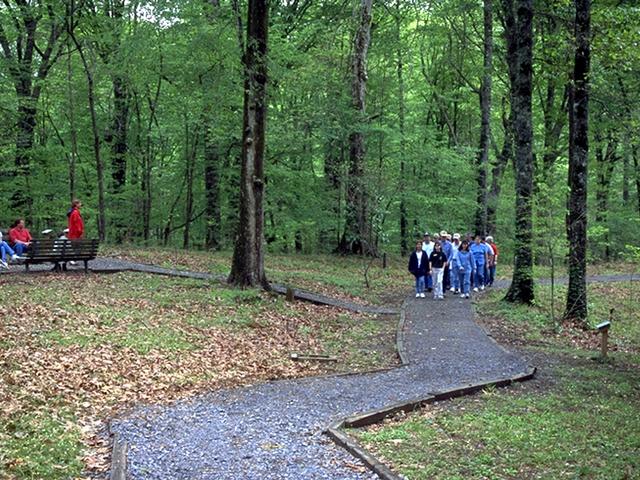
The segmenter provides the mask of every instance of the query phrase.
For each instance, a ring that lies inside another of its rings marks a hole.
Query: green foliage
[[[407,211],[407,237],[435,228],[464,232],[471,230],[476,206],[476,162],[480,116],[477,91],[482,73],[482,4],[460,0],[446,0],[428,5],[402,0],[397,4],[375,3],[368,65],[366,118],[357,118],[351,100],[351,61],[355,11],[343,2],[277,2],[272,5],[269,62],[265,235],[271,252],[333,252],[346,226],[346,184],[349,179],[349,137],[356,124],[366,137],[366,162],[362,182],[368,193],[370,221],[379,250],[399,252],[401,203]],[[190,223],[189,247],[204,247],[207,229],[212,225],[221,249],[233,244],[237,217],[243,93],[243,67],[233,2],[221,1],[218,10],[200,0],[156,1],[126,3],[119,15],[105,15],[103,8],[78,11],[76,36],[86,49],[94,79],[101,153],[105,166],[107,236],[110,241],[183,247],[184,224]],[[78,54],[62,34],[59,43],[61,54],[41,83],[29,177],[16,176],[15,147],[18,101],[11,79],[11,60],[0,61],[0,72],[7,81],[0,84],[0,119],[6,127],[0,135],[0,229],[19,216],[27,216],[32,231],[64,228],[70,195],[70,167],[75,158],[75,195],[83,199],[87,236],[95,236],[98,210],[87,82]],[[592,152],[614,141],[614,164],[607,193],[607,215],[595,221],[595,193],[602,167],[593,162],[590,168],[590,244],[593,258],[622,255],[622,245],[633,242],[640,227],[635,186],[639,130],[637,66],[640,14],[628,1],[593,4],[592,119]],[[565,257],[564,228],[568,144],[564,92],[573,45],[571,26],[574,5],[565,0],[538,4],[534,66],[534,151],[537,160],[535,228],[537,257],[543,261],[549,256],[549,239],[554,239],[554,256]],[[503,119],[509,112],[507,72],[499,3],[494,3],[494,58],[491,163],[495,161],[504,139]],[[126,87],[127,123],[126,182],[119,191],[113,187],[114,81],[118,77]],[[513,248],[513,170],[508,166],[502,179],[495,235],[507,264]],[[205,212],[207,193],[204,177],[213,160],[219,184],[213,194],[220,218],[209,218]],[[191,219],[187,217],[187,162],[194,151]],[[0,11],[10,43],[16,38],[13,8]],[[13,193],[25,188],[34,200],[31,207],[14,208]],[[561,125],[557,136],[547,143],[548,119]],[[38,37],[46,38],[47,15],[38,26]],[[551,152],[553,159],[548,165],[544,155]]]

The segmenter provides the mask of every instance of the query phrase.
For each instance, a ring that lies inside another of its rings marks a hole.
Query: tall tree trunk
[[[503,112],[503,118],[502,120],[504,132],[503,146],[500,152],[496,154],[496,159],[492,167],[491,184],[487,198],[487,233],[494,235],[497,230],[497,211],[501,189],[503,175],[509,161],[513,156],[513,132],[511,112],[507,113]]]
[[[17,89],[18,97],[18,113],[16,143],[15,168],[15,172],[17,177],[15,183],[15,191],[11,198],[11,210],[23,212],[28,221],[32,218],[33,199],[31,195],[30,181],[31,169],[31,158],[33,151],[35,133],[37,109],[36,108],[37,100],[21,88]]]
[[[399,208],[400,220],[400,251],[403,256],[407,254],[408,250],[407,238],[408,232],[408,228],[406,198],[406,170],[405,166],[406,158],[405,106],[404,75],[403,57],[401,31],[401,1],[397,0],[396,5],[396,20],[397,62],[398,92],[398,103],[399,107],[398,114],[398,124],[400,136],[400,173],[399,186],[400,204]]]
[[[514,0],[503,0],[508,31],[506,33],[508,42],[515,42],[515,45],[508,45],[508,53],[515,53],[517,65],[515,82],[512,86],[512,100],[515,146],[516,202],[514,271],[511,285],[505,297],[508,301],[522,303],[531,303],[534,298],[533,278],[532,227],[533,157],[532,146],[533,142],[532,119],[532,92],[533,0],[516,0],[514,6]]]
[[[111,146],[112,188],[113,193],[119,193],[126,184],[126,155],[128,150],[127,135],[129,112],[129,96],[126,76],[122,73],[124,68],[118,64],[115,68],[115,72],[112,76],[113,106],[113,114],[111,125],[112,142]],[[110,32],[113,43],[111,47],[111,52],[118,56],[117,52],[122,46],[123,19],[125,4],[125,0],[112,0],[108,5],[107,15],[111,16],[113,27]]]
[[[193,214],[193,190],[195,163],[198,139],[198,133],[197,129],[193,134],[190,133],[188,116],[185,114],[185,161],[186,169],[185,176],[187,185],[185,207],[185,224],[183,234],[183,248],[188,250],[190,243],[190,230]]]
[[[601,226],[604,230],[603,247],[602,252],[598,249],[604,260],[610,260],[610,239],[608,221],[608,206],[611,180],[617,157],[617,151],[618,141],[610,137],[605,146],[599,142],[605,143],[602,138],[597,134],[595,135],[596,147],[595,155],[596,163],[596,205],[595,220],[597,225]]]
[[[17,106],[15,165],[16,180],[14,193],[11,199],[11,209],[24,213],[28,220],[32,215],[32,201],[30,184],[31,162],[37,117],[37,106],[45,79],[60,53],[58,40],[64,30],[63,26],[67,20],[66,15],[72,14],[71,9],[67,8],[65,14],[55,10],[51,5],[40,2],[31,4],[23,1],[16,1],[13,6],[10,1],[5,1],[6,21],[11,21],[16,28],[15,34],[7,35],[4,25],[0,22],[0,55],[8,67],[9,76],[13,83],[16,92]],[[71,30],[75,27],[72,22],[68,22]],[[38,39],[43,39],[40,45],[35,44]],[[45,25],[46,31],[38,26]]]
[[[263,205],[264,185],[264,160],[267,105],[266,100],[267,74],[268,10],[268,0],[249,0],[246,50],[244,56],[245,77],[244,92],[243,138],[240,195],[240,211],[231,271],[228,279],[229,283],[242,287],[250,287],[261,286],[266,289],[270,288],[264,269],[264,250],[263,246],[264,224],[264,209]]]
[[[126,155],[128,150],[127,135],[129,111],[129,99],[126,81],[124,77],[120,75],[114,75],[112,82],[114,101],[114,109],[111,130],[113,137],[111,148],[112,180],[112,189],[114,193],[118,193],[122,190],[126,183]]]
[[[215,250],[220,247],[220,236],[219,232],[221,225],[220,192],[220,154],[213,131],[213,126],[209,123],[205,123],[204,152],[204,161],[206,209],[205,213],[206,225],[206,236],[205,245],[207,249]],[[210,122],[207,118],[204,122]]]
[[[341,244],[341,249],[344,253],[353,252],[375,254],[371,229],[369,222],[367,186],[365,176],[365,157],[366,151],[364,134],[361,126],[365,122],[366,110],[367,57],[370,39],[372,0],[361,0],[361,6],[359,11],[358,28],[354,38],[354,48],[352,66],[352,100],[357,120],[357,127],[349,136],[349,178],[347,188],[347,223]]]
[[[78,41],[74,34],[70,34],[71,37],[76,47],[81,58],[87,80],[88,90],[88,98],[92,129],[94,158],[96,164],[98,199],[98,215],[97,222],[99,239],[102,243],[106,237],[106,215],[105,198],[104,175],[104,165],[101,157],[100,138],[95,101],[94,73],[86,58],[83,47]]]
[[[71,44],[68,45],[67,64],[67,90],[68,112],[69,124],[71,140],[71,152],[69,160],[69,189],[70,201],[76,198],[76,167],[78,156],[77,127],[75,117],[75,102],[72,81],[73,77]]]
[[[565,314],[565,318],[578,321],[586,326],[587,312],[586,265],[587,241],[587,205],[588,153],[589,149],[588,134],[589,73],[590,69],[590,14],[591,0],[575,0],[575,59],[570,109],[570,131],[569,190],[567,226],[568,230],[569,252],[569,281]]]
[[[480,139],[477,166],[477,201],[475,225],[476,232],[483,235],[487,234],[487,172],[489,161],[489,153],[491,133],[490,127],[492,86],[493,54],[493,0],[484,0],[483,4],[484,18],[484,66],[482,82],[480,93],[481,124]]]

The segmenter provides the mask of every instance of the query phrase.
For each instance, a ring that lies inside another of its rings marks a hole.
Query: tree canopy
[[[335,251],[341,243],[366,240],[374,251],[403,252],[426,230],[473,231],[479,214],[506,254],[515,250],[515,150],[505,2],[400,0],[372,3],[363,85],[367,108],[354,108],[354,56],[362,26],[362,0],[271,0],[270,5],[265,165],[264,234],[269,249],[281,251]],[[0,227],[6,229],[13,219],[24,216],[33,229],[63,227],[70,198],[81,197],[89,234],[114,242],[157,243],[193,248],[232,248],[238,220],[243,116],[246,3],[239,0],[62,1],[50,2],[11,0],[0,5],[0,119],[5,128],[0,133]],[[589,194],[589,256],[601,259],[619,255],[640,231],[640,72],[640,9],[631,1],[603,1],[592,4],[591,31]],[[533,190],[533,242],[536,261],[544,261],[548,238],[565,237],[569,143],[567,112],[575,46],[574,1],[533,2],[532,120]],[[486,64],[486,3],[492,3],[492,63]],[[483,122],[481,97],[490,74],[492,102]],[[354,168],[353,138],[357,133],[362,141],[358,168]],[[353,228],[354,197],[363,216],[364,228]],[[484,169],[484,184],[479,183],[478,168]]]

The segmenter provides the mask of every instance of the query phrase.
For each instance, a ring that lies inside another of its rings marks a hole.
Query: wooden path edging
[[[431,393],[424,397],[408,401],[395,403],[382,408],[356,415],[347,417],[332,424],[324,431],[334,442],[362,461],[366,466],[384,480],[404,480],[404,477],[398,475],[361,445],[352,437],[343,431],[344,428],[356,428],[378,423],[392,415],[402,412],[406,413],[418,410],[430,404],[476,393],[488,387],[498,388],[532,379],[537,371],[536,367],[530,367],[527,372],[511,377],[464,385],[439,392]]]
[[[120,439],[120,434],[116,432],[113,436],[112,461],[111,469],[109,477],[109,480],[127,480],[127,454],[128,444]]]

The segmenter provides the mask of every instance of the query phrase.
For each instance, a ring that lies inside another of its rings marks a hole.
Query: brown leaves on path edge
[[[145,275],[127,273],[114,275],[58,275],[50,274],[0,278],[4,299],[0,309],[0,405],[0,422],[41,409],[69,409],[75,414],[85,447],[84,463],[88,473],[103,473],[109,468],[110,452],[104,429],[108,419],[138,404],[166,403],[210,390],[245,385],[277,378],[291,378],[327,373],[326,365],[290,361],[290,351],[323,353],[322,333],[329,328],[334,336],[348,335],[349,324],[339,309],[302,303],[286,304],[272,299],[266,294],[259,294],[256,307],[239,313],[255,317],[239,325],[230,320],[244,307],[218,301],[215,286],[201,288],[180,280],[162,280],[162,285],[151,284],[145,291]],[[341,352],[343,370],[349,370],[349,351]],[[362,320],[367,316],[348,313],[350,319]],[[164,291],[167,295],[156,298],[157,291]]]

